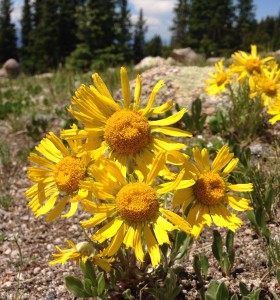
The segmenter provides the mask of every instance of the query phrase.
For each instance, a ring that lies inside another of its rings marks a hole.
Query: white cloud
[[[130,0],[129,3],[131,7],[132,17],[132,22],[135,22],[138,18],[141,7],[143,11],[144,20],[146,20],[146,25],[148,26],[147,41],[151,38],[156,34],[160,35],[165,43],[169,43],[171,33],[170,33],[169,29],[172,24],[173,14],[173,10],[176,0],[149,0],[151,1],[143,0]]]

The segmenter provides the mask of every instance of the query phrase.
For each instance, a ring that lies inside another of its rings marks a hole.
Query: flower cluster
[[[257,45],[252,45],[250,54],[243,51],[239,51],[233,54],[232,55],[233,62],[228,69],[225,68],[222,60],[215,64],[216,73],[212,73],[208,74],[213,78],[206,80],[207,86],[206,91],[209,95],[218,94],[226,91],[226,88],[230,87],[231,84],[238,83],[241,85],[248,84],[250,92],[249,97],[252,99],[260,96],[264,107],[267,107],[267,113],[275,116],[268,121],[273,124],[280,119],[280,70],[276,62],[274,57],[269,56],[261,59],[257,53]]]
[[[185,108],[167,117],[161,116],[173,108],[174,104],[171,100],[154,108],[155,98],[160,88],[164,86],[164,82],[160,81],[156,84],[144,106],[141,105],[141,76],[137,75],[135,91],[132,96],[126,69],[122,67],[120,73],[123,99],[114,99],[99,74],[93,74],[94,85],[87,86],[81,85],[75,93],[68,111],[81,123],[80,127],[73,125],[70,129],[62,130],[59,138],[51,131],[36,148],[37,153],[31,153],[29,159],[35,166],[28,167],[28,177],[35,183],[26,193],[26,197],[30,199],[28,205],[37,217],[45,214],[47,221],[52,221],[59,217],[68,218],[78,214],[83,210],[92,216],[86,220],[81,220],[80,224],[85,230],[90,229],[88,239],[75,244],[68,239],[69,249],[62,250],[57,246],[58,253],[52,254],[55,258],[50,264],[65,263],[68,259],[90,261],[108,272],[114,258],[121,249],[132,249],[137,261],[141,263],[148,259],[155,268],[161,261],[160,245],[171,244],[170,231],[181,230],[197,239],[205,225],[209,225],[213,222],[217,225],[234,231],[243,223],[231,210],[243,211],[250,210],[249,200],[236,195],[232,192],[252,192],[252,184],[241,184],[231,183],[229,177],[239,161],[226,145],[221,148],[211,164],[207,149],[193,148],[193,158],[186,155],[182,150],[187,147],[187,138],[192,137],[191,133],[171,126],[179,121],[187,111]],[[221,62],[217,66],[218,74],[213,76],[209,93],[220,92],[230,79]],[[240,71],[239,81],[244,79],[245,69],[241,66],[235,69]],[[270,74],[267,67],[267,75],[273,81],[275,77]],[[261,71],[265,61],[259,61]],[[180,137],[180,143],[173,139]],[[255,61],[248,63],[253,67]],[[270,72],[275,72],[272,65]],[[246,56],[243,61],[250,59]]]

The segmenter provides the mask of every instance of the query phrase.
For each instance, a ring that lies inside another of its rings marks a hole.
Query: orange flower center
[[[221,86],[227,79],[227,74],[224,72],[220,73],[218,73],[216,77],[216,82],[218,86]]]
[[[249,59],[246,63],[246,68],[249,73],[253,73],[253,71],[257,71],[255,72],[260,73],[261,71],[261,64],[260,60],[255,58],[253,58]]]
[[[265,81],[264,87],[264,91],[266,95],[272,97],[276,95],[277,93],[277,88],[275,82],[271,81],[267,81],[266,83]]]
[[[155,190],[151,187],[144,183],[130,183],[123,187],[118,193],[116,199],[116,206],[122,218],[128,221],[135,222],[140,222],[148,220],[152,218],[158,210],[159,204],[158,206],[158,201],[157,196]]]
[[[54,172],[54,178],[56,183],[60,190],[61,190],[67,193],[67,194],[71,194],[78,190],[79,186],[79,182],[84,178],[85,174],[85,169],[82,165],[80,160],[81,159],[70,156],[65,156],[67,157],[62,158],[60,162],[56,165]]]
[[[193,187],[193,191],[196,198],[202,204],[210,206],[219,203],[224,198],[225,194],[225,184],[224,180],[216,173],[209,172],[202,174],[201,174],[199,178]]]
[[[143,149],[148,143],[150,139],[150,127],[148,122],[146,118],[142,116],[139,112],[125,109],[114,113],[108,120],[106,124],[105,129],[104,137],[109,146],[117,152],[123,154],[134,154]]]

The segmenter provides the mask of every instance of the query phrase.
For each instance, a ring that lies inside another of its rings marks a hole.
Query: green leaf
[[[205,300],[216,300],[216,294],[219,284],[217,281],[213,280],[210,283],[208,288],[205,294]]]
[[[95,289],[94,288],[91,280],[87,278],[85,278],[84,283],[84,288],[86,292],[92,296],[96,296],[95,292],[94,294]]]
[[[197,276],[200,283],[203,284],[203,280],[201,272],[201,265],[198,255],[195,255],[193,261],[193,266],[196,276]]]
[[[249,210],[251,211],[247,211],[247,216],[250,221],[256,228],[257,229],[259,228],[258,224],[256,220],[256,216],[253,210]]]
[[[223,248],[221,235],[220,234],[217,230],[214,230],[213,233],[213,238],[214,236],[212,247],[212,251],[215,258],[220,262],[221,262],[222,256],[222,248]]]
[[[234,258],[235,254],[234,249],[234,231],[233,233],[230,229],[227,233],[226,240],[226,245],[229,261],[232,269],[234,262]]]
[[[125,299],[131,300],[134,299],[134,298],[131,293],[131,290],[130,289],[126,289],[122,294],[122,295],[124,298]]]
[[[97,295],[100,296],[102,295],[105,289],[105,284],[104,273],[102,272],[98,274],[97,277]]]
[[[276,277],[279,284],[280,284],[280,269],[277,269],[276,272]]]
[[[65,283],[66,287],[74,296],[78,297],[82,297],[86,298],[91,296],[84,290],[84,286],[82,282],[78,277],[70,276],[66,276],[65,279]]]
[[[205,255],[204,253],[200,253],[199,256],[200,261],[201,265],[201,269],[205,279],[207,278],[209,265],[208,259]]]
[[[214,300],[225,300],[229,299],[229,292],[224,282],[221,282],[218,287],[216,295],[216,299]]]
[[[265,197],[265,206],[266,210],[269,215],[271,214],[271,211],[272,205],[276,196],[275,190],[272,188],[268,190]]]
[[[240,292],[242,296],[247,296],[250,292],[247,287],[246,284],[245,284],[242,282],[240,282],[239,285]]]
[[[230,274],[232,266],[229,260],[229,258],[227,254],[225,253],[224,252],[221,264],[221,266],[223,270],[227,276]]]
[[[80,267],[83,273],[84,277],[89,279],[91,280],[93,285],[95,286],[97,284],[96,281],[96,277],[94,268],[92,263],[88,260],[84,264],[81,259],[80,261]]]
[[[238,296],[235,294],[233,295],[232,296],[230,300],[238,300]]]

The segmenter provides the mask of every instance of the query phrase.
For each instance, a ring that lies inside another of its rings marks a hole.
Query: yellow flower
[[[36,165],[28,168],[28,178],[35,183],[30,189],[25,192],[26,197],[32,200],[28,204],[37,217],[49,213],[46,220],[52,221],[58,217],[64,209],[67,203],[70,202],[70,211],[60,217],[70,217],[76,212],[79,201],[88,195],[88,192],[79,188],[79,184],[86,179],[86,168],[90,158],[87,155],[80,157],[79,152],[81,149],[81,141],[68,140],[69,149],[65,147],[61,140],[51,131],[35,149],[40,155],[34,153],[30,153],[29,160]]]
[[[231,55],[234,60],[233,64],[229,67],[232,73],[237,73],[238,75],[237,79],[235,79],[241,83],[242,83],[254,73],[258,73],[260,74],[262,69],[266,62],[270,61],[271,60],[275,58],[271,57],[267,57],[263,59],[259,59],[261,58],[257,55],[257,46],[255,45],[251,45],[251,54],[247,54],[246,52],[242,51],[235,52],[235,53]]]
[[[71,259],[72,260],[79,262],[80,258],[84,263],[88,260],[95,264],[107,272],[110,272],[111,268],[111,264],[110,263],[114,260],[105,258],[100,254],[95,255],[95,250],[94,245],[90,242],[82,242],[75,245],[71,240],[67,240],[67,244],[71,247],[67,249],[60,249],[57,245],[56,248],[59,253],[53,253],[52,255],[55,259],[49,262],[50,265],[60,264],[64,265],[66,261]]]
[[[90,201],[86,199],[82,201],[85,210],[94,214],[94,216],[88,220],[81,223],[84,228],[89,228],[104,223],[102,227],[95,232],[92,239],[102,243],[107,240],[111,239],[108,246],[104,249],[103,254],[106,256],[113,256],[119,249],[123,242],[127,248],[132,248],[138,261],[143,262],[146,250],[143,251],[143,242],[145,248],[147,247],[151,262],[154,267],[160,263],[160,254],[159,245],[166,243],[170,243],[168,232],[179,228],[189,234],[191,229],[186,221],[181,217],[175,213],[164,207],[164,203],[162,196],[175,189],[182,177],[184,172],[180,172],[175,180],[170,182],[159,185],[155,185],[155,179],[165,163],[165,153],[160,153],[154,160],[150,172],[145,176],[130,176],[130,181],[125,178],[116,164],[112,161],[108,159],[104,159],[91,166],[91,172],[97,182],[92,184],[92,193],[101,200],[97,202]],[[194,184],[194,180],[189,180],[184,182],[186,187]]]
[[[197,239],[206,223],[209,227],[213,221],[217,226],[226,227],[233,231],[239,227],[243,222],[227,208],[227,205],[238,211],[250,210],[249,201],[242,197],[227,193],[231,191],[247,192],[252,191],[253,187],[251,183],[245,184],[232,184],[227,181],[230,172],[234,170],[238,162],[238,158],[233,158],[234,154],[229,152],[228,146],[223,146],[218,152],[211,166],[207,150],[205,148],[201,151],[197,148],[193,148],[193,153],[195,164],[186,159],[184,167],[186,171],[185,178],[194,180],[195,184],[188,188],[177,186],[177,190],[174,195],[173,202],[174,207],[182,206],[183,213],[187,213],[186,219],[192,227],[192,233]],[[184,186],[184,179],[180,182]]]
[[[271,115],[273,115],[275,116],[268,120],[271,124],[275,124],[276,122],[280,120],[280,97],[277,98],[268,105],[268,108],[267,113]]]
[[[83,130],[72,129],[62,131],[61,137],[64,139],[74,138],[86,139],[87,150],[92,150],[91,157],[95,160],[102,155],[106,154],[121,166],[123,175],[127,172],[127,166],[131,161],[143,172],[148,172],[147,168],[156,154],[163,150],[168,151],[175,155],[175,159],[179,157],[180,153],[173,151],[185,148],[185,144],[173,142],[165,136],[180,137],[191,137],[192,135],[188,132],[169,126],[179,121],[187,111],[185,108],[169,117],[159,120],[155,120],[158,114],[164,113],[170,110],[174,105],[171,100],[158,107],[153,107],[156,96],[159,90],[165,84],[162,80],[157,83],[153,89],[147,104],[144,108],[140,108],[141,80],[140,74],[137,77],[133,103],[131,103],[131,97],[129,81],[126,69],[122,67],[120,72],[123,101],[115,101],[109,91],[102,79],[97,73],[93,74],[93,79],[95,86],[89,86],[81,85],[72,100],[73,107],[68,108],[73,116],[85,126]],[[152,116],[154,120],[148,120]]]
[[[270,102],[280,97],[280,71],[277,64],[273,64],[273,68],[263,68],[261,74],[256,74],[258,75],[253,76],[253,80],[251,81],[250,88],[251,93],[249,98],[253,98],[257,96],[257,95],[261,95],[262,101],[265,106],[269,105]]]
[[[210,75],[212,78],[205,81],[205,83],[209,85],[209,86],[206,87],[206,93],[210,95],[219,94],[225,91],[226,85],[230,83],[230,75],[225,69],[223,65],[223,61],[222,60],[215,64],[215,66],[216,74],[212,73],[209,73],[209,77]]]

